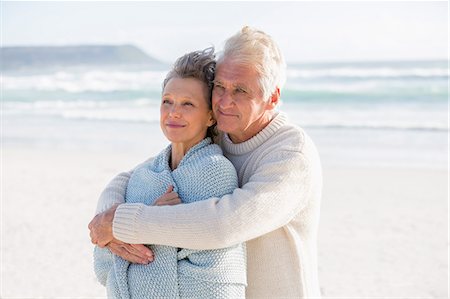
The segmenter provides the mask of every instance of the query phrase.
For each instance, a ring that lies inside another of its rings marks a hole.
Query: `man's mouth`
[[[225,112],[224,112],[219,109],[218,112],[218,114],[223,116],[230,117],[237,117],[237,115],[231,113]]]

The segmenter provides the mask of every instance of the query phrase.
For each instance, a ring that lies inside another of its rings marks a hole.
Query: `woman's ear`
[[[216,121],[213,115],[213,112],[211,111],[209,111],[209,119],[207,123],[207,127],[210,127],[216,123]]]

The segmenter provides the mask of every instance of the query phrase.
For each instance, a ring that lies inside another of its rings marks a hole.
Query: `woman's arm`
[[[109,248],[99,248],[97,245],[94,250],[94,268],[97,278],[102,284],[106,283],[106,276],[108,272],[105,270],[110,268],[112,264],[112,254],[117,255],[133,263],[147,264],[153,260],[153,252],[148,248],[141,244],[132,245],[124,243],[113,238],[109,243],[104,245]],[[89,225],[90,230],[91,228],[91,224],[106,211],[118,204],[125,202],[125,196],[128,183],[134,169],[128,172],[123,172],[118,175],[109,183],[101,194],[97,204],[96,215]],[[169,196],[170,203],[175,204],[179,202],[178,195],[175,199],[173,194],[164,194],[163,199],[165,202]],[[150,158],[142,163],[146,163],[152,160],[154,158]],[[91,232],[91,239],[92,237],[92,230]]]
[[[120,204],[125,202],[125,196],[128,182],[134,170],[142,164],[150,162],[154,158],[152,157],[141,163],[131,170],[127,172],[123,172],[114,177],[111,181],[102,192],[98,200],[96,211],[95,215],[97,215],[107,210],[116,204]]]
[[[106,286],[106,285],[108,274],[113,266],[113,256],[109,249],[105,248],[101,248],[97,246],[95,246],[94,251],[94,271],[97,278],[100,283],[104,286]]]

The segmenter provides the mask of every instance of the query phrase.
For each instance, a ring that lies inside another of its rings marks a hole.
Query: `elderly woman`
[[[211,97],[215,65],[213,48],[187,54],[178,59],[164,81],[160,111],[160,127],[171,144],[153,159],[145,162],[137,167],[130,178],[126,192],[126,202],[154,205],[157,199],[173,186],[183,203],[190,203],[231,193],[238,186],[236,173],[232,164],[223,156],[220,148],[212,142],[215,123],[211,108]],[[106,286],[108,298],[241,298],[245,297],[246,277],[245,248],[241,243],[228,248],[211,250],[195,250],[158,245],[149,245],[155,256],[154,262],[147,264],[133,264],[111,253],[109,249],[96,247],[94,253],[94,266],[97,277],[102,284]]]

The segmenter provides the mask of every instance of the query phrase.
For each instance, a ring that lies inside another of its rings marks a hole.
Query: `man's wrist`
[[[116,204],[111,207],[111,208],[107,210],[104,216],[105,217],[104,221],[105,223],[108,227],[110,231],[111,236],[114,237],[113,230],[113,226],[115,214],[117,210],[117,209],[120,204]]]
[[[138,240],[138,223],[139,223],[138,219],[144,208],[146,204],[138,203],[125,203],[127,204],[122,204],[116,209],[112,226],[113,234],[115,238],[124,242],[132,244],[139,244],[143,243]]]

